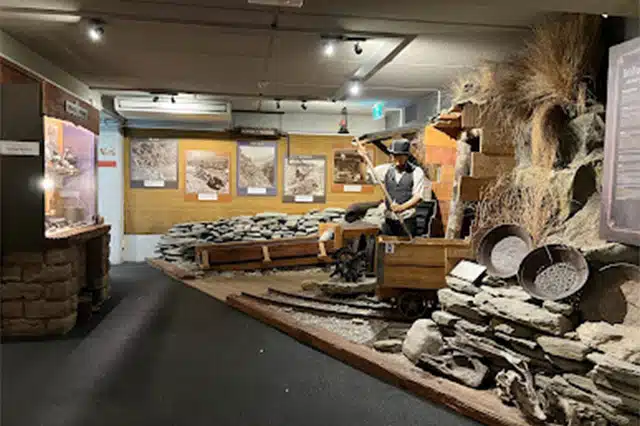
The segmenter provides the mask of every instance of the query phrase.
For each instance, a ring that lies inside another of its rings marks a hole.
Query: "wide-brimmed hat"
[[[389,153],[395,155],[410,155],[410,146],[411,144],[409,140],[405,139],[399,139],[397,140],[393,140],[390,147]]]

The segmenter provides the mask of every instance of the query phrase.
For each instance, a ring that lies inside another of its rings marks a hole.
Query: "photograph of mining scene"
[[[285,168],[284,193],[285,197],[293,197],[303,195],[307,195],[317,197],[324,197],[325,194],[326,160],[324,156],[309,156],[307,157],[291,156],[285,164]]]
[[[133,139],[131,142],[131,176],[132,186],[143,186],[145,181],[165,181],[165,187],[173,186],[177,187],[178,177],[178,141],[170,139],[155,140],[143,139]]]
[[[276,171],[275,167],[276,149],[275,145],[267,145],[263,146],[257,145],[240,145],[238,152],[239,156],[238,161],[239,187],[246,188],[275,188],[276,184]]]
[[[230,190],[230,156],[227,154],[221,154],[210,151],[194,150],[186,151],[186,193],[194,194],[207,193],[212,193],[229,194]]]
[[[347,149],[343,150],[334,150],[334,158],[333,181],[336,184],[356,184],[360,185],[365,184],[372,184],[371,178],[368,175],[366,169],[366,165],[359,155],[355,150]]]

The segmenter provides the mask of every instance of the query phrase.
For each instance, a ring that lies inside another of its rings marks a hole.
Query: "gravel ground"
[[[380,320],[356,319],[346,319],[329,316],[321,316],[302,312],[298,312],[290,308],[273,308],[291,315],[302,324],[320,327],[339,335],[354,343],[363,344],[367,344],[381,331],[387,326],[388,322]]]

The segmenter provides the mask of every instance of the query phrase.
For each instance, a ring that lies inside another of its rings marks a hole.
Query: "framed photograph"
[[[326,203],[326,156],[316,155],[299,155],[297,156],[291,156],[285,160],[284,169],[284,191],[283,202],[288,203]]]
[[[156,139],[146,138],[144,139],[132,139],[130,143],[130,188],[178,189],[178,148],[179,142],[175,139]]]
[[[357,152],[355,148],[349,148],[339,147],[333,149],[332,170],[332,192],[371,193],[374,191],[374,183],[367,171],[367,165]],[[372,161],[375,165],[375,148],[370,146],[366,148]]]
[[[257,141],[255,142],[237,142],[237,196],[277,196],[277,142],[265,142]]]
[[[185,201],[231,201],[232,198],[230,189],[231,187],[230,171],[231,157],[230,153],[220,153],[204,150],[187,150],[185,153],[185,165],[184,169],[185,173]]]

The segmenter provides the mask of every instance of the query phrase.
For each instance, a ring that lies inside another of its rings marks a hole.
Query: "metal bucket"
[[[541,247],[530,252],[522,262],[518,272],[518,279],[521,286],[531,295],[541,300],[560,300],[568,297],[581,290],[588,280],[589,272],[587,261],[579,251],[571,247],[559,244],[554,244]]]
[[[531,250],[533,246],[533,242],[529,233],[523,228],[517,225],[511,224],[504,224],[493,228],[486,232],[481,239],[476,252],[478,262],[486,267],[489,275],[501,278],[509,278],[516,275],[521,262]]]

